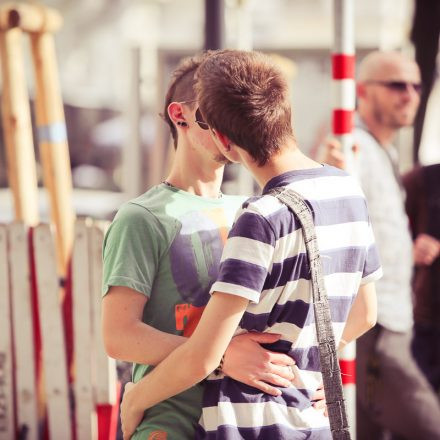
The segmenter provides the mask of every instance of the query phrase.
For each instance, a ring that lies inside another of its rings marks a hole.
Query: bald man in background
[[[411,344],[413,325],[413,310],[411,288],[413,261],[412,243],[404,203],[404,194],[398,169],[397,152],[392,144],[400,128],[412,125],[420,102],[421,81],[418,67],[415,62],[397,52],[377,52],[370,53],[360,64],[356,89],[358,105],[354,133],[355,142],[358,147],[358,175],[367,200],[371,220],[385,276],[377,282],[378,312],[378,325],[357,340],[357,440],[380,440],[388,430],[394,439],[440,439],[440,406],[436,396],[411,354]],[[326,162],[345,168],[344,158],[339,145],[328,145]]]

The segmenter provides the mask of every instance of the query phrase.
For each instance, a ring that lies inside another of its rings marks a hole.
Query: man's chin
[[[411,114],[404,114],[406,115],[402,115],[398,118],[396,118],[395,123],[395,128],[401,128],[411,126],[413,125],[415,119],[415,115]]]
[[[412,117],[405,118],[403,122],[403,125],[401,126],[407,127],[412,126],[414,123],[415,117],[411,116]]]

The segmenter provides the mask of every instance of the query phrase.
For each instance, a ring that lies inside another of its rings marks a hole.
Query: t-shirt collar
[[[298,181],[311,176],[321,176],[326,173],[329,169],[328,165],[322,163],[322,166],[314,168],[288,171],[272,178],[268,181],[263,189],[262,193],[265,194],[272,189],[277,187],[284,186],[288,185],[294,181]]]

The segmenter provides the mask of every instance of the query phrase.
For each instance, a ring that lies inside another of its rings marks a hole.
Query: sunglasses
[[[209,130],[209,126],[204,120],[201,113],[199,108],[198,107],[195,113],[196,120],[195,121],[199,126],[201,129],[205,130]]]
[[[371,81],[366,81],[367,83],[378,84],[383,86],[391,90],[398,92],[403,92],[407,91],[409,87],[412,87],[416,93],[420,94],[422,90],[422,85],[419,83],[415,83],[400,81],[389,81],[369,80]]]
[[[196,122],[202,130],[209,130],[209,126],[204,120],[201,113],[199,108],[198,107],[195,113],[196,120],[193,122]],[[180,104],[187,104],[195,102],[197,102],[197,98],[192,100],[180,101]]]

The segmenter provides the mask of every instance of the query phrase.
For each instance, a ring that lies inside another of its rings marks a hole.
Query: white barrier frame
[[[89,236],[88,231],[91,222],[84,220],[78,220],[75,225],[74,240],[72,259],[72,305],[74,334],[75,378],[74,385],[75,407],[75,423],[77,440],[84,440],[95,439],[97,435],[97,423],[93,392],[92,377],[92,349],[93,345],[92,336],[92,314],[89,251]]]
[[[14,437],[15,433],[14,416],[14,399],[13,380],[12,337],[12,321],[11,298],[9,274],[8,253],[8,233],[6,225],[0,225],[0,440],[8,440]]]
[[[33,229],[33,241],[38,294],[38,309],[42,340],[43,363],[44,367],[46,400],[48,417],[49,433],[51,439],[71,440],[72,436],[71,418],[65,342],[65,336],[60,298],[61,298],[59,281],[56,269],[57,265],[55,250],[55,241],[50,226],[46,224],[41,224]]]

